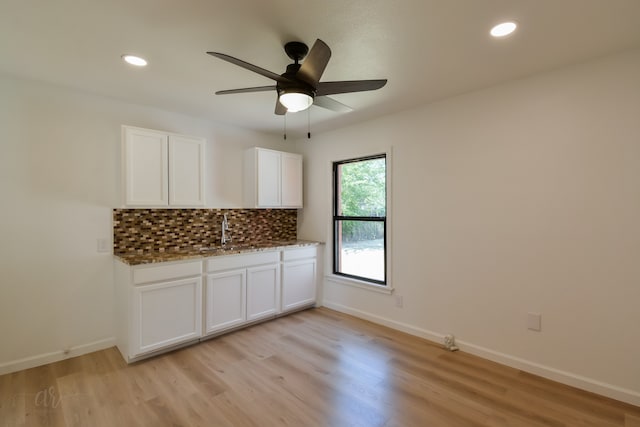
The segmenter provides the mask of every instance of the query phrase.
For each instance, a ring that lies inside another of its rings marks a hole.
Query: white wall
[[[439,341],[443,334],[454,333],[464,350],[640,405],[640,51],[633,51],[508,83],[352,127],[314,136],[310,142],[298,141],[299,151],[306,154],[306,206],[299,220],[299,237],[328,242],[326,258],[330,259],[331,161],[376,153],[393,146],[392,207],[392,283],[395,295],[386,295],[325,281],[323,304]],[[542,332],[533,332],[526,329],[526,312],[542,313]],[[395,296],[404,296],[404,308],[395,308]]]
[[[61,358],[63,349],[70,348],[72,355],[110,346],[113,342],[113,279],[111,254],[96,253],[96,239],[112,237],[111,219],[112,209],[120,206],[120,145],[121,125],[125,124],[207,137],[207,204],[211,207],[240,207],[242,203],[242,150],[257,145],[280,149],[292,148],[280,139],[214,124],[213,120],[200,119],[78,92],[59,87],[0,76],[0,192],[2,199],[0,217],[0,374],[14,370]]]

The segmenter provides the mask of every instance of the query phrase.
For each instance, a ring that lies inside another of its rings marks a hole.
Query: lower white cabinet
[[[297,309],[301,307],[313,304],[316,300],[316,259],[303,260],[284,263],[282,270],[282,310],[283,312]]]
[[[297,309],[314,304],[316,300],[316,262],[317,252],[316,247],[307,248],[284,250],[282,254],[283,259],[282,268],[282,282],[281,311],[285,312]]]
[[[133,327],[131,356],[139,355],[184,342],[198,339],[201,335],[201,312],[202,278],[200,276],[191,278],[133,287]]]
[[[202,259],[129,266],[119,260],[115,261],[117,341],[117,346],[126,361],[131,362],[202,339],[205,335],[212,335],[237,328],[252,322],[275,317],[279,314],[311,306],[316,302],[316,246],[289,249],[277,249],[240,254],[216,256]]]
[[[247,273],[247,320],[250,321],[262,318],[276,315],[279,311],[280,289],[280,264],[270,264],[264,266],[248,268]]]
[[[207,280],[205,312],[205,333],[209,334],[228,329],[256,320],[275,316],[280,311],[280,251],[267,251],[253,253],[211,257],[206,262]]]
[[[240,269],[211,274],[207,275],[205,311],[205,332],[207,334],[226,329],[239,325],[245,322],[246,318],[246,295],[247,281],[246,269]]]
[[[165,263],[153,265],[131,266],[116,261],[116,297],[117,345],[125,360],[130,362],[140,357],[161,350],[199,339],[202,335],[202,261],[195,261],[176,263]]]

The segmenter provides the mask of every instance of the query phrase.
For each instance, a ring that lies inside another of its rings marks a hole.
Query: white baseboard
[[[486,348],[464,341],[456,340],[456,345],[463,351],[514,368],[587,391],[637,406],[640,406],[640,392],[623,388],[569,372],[560,370]],[[351,315],[438,343],[442,343],[445,335],[417,327],[329,301],[324,300],[322,305],[328,308]]]
[[[111,347],[115,345],[115,338],[112,337],[73,347],[66,353],[62,350],[38,355],[2,363],[0,363],[0,375],[6,374],[43,365],[101,350]]]
[[[439,343],[442,343],[445,335],[423,329],[404,323],[393,320],[349,307],[339,304],[324,300],[322,306],[366,320],[379,324],[416,336]]]

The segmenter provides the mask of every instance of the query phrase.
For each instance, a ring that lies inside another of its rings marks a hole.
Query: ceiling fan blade
[[[279,82],[290,82],[291,80],[272,72],[257,66],[249,63],[228,55],[216,52],[206,52],[208,54],[231,63],[238,66],[266,77]]]
[[[368,80],[346,81],[324,82],[319,83],[316,92],[316,96],[321,96],[335,94],[355,92],[376,90],[382,88],[387,82],[386,78],[379,80]]]
[[[353,110],[352,108],[346,105],[339,102],[334,99],[327,96],[316,96],[314,99],[313,105],[328,109],[332,111],[339,112],[349,112]]]
[[[287,108],[279,102],[278,98],[276,101],[275,112],[276,115],[285,115],[287,112]]]
[[[327,44],[321,40],[317,39],[302,64],[296,75],[299,78],[314,87],[317,85],[326,67],[331,56],[331,51]]]
[[[216,95],[234,94],[239,93],[247,93],[260,92],[273,90],[277,89],[276,88],[275,84],[270,86],[265,86],[245,88],[237,89],[223,90],[215,92]]]

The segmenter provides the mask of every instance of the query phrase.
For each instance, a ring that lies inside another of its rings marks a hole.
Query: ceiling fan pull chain
[[[285,140],[287,139],[286,130],[286,112],[283,116],[284,120],[284,129],[283,133],[284,139]]]
[[[308,115],[308,134],[307,132],[308,139],[311,139],[310,126],[310,108],[307,109]]]

